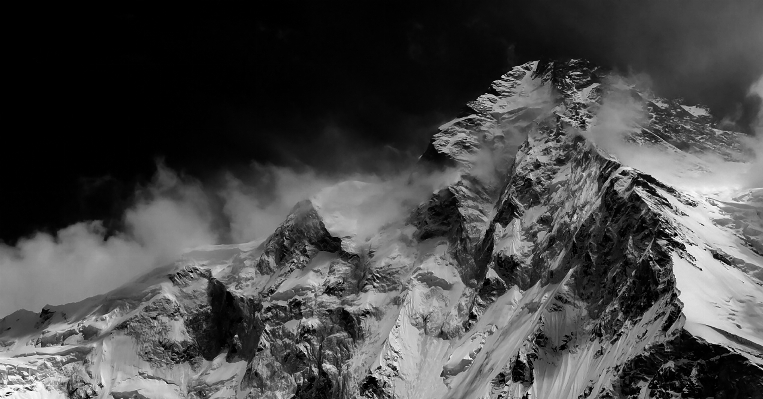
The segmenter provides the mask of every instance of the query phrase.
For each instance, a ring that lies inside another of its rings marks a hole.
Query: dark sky
[[[748,86],[763,73],[763,1],[535,1],[516,2],[278,2],[279,6],[236,8],[153,8],[143,4],[101,9],[27,10],[12,16],[19,25],[10,43],[7,103],[0,168],[4,185],[0,197],[0,240],[10,243],[37,230],[52,231],[78,221],[92,219],[118,220],[139,185],[152,178],[159,157],[170,167],[205,181],[214,181],[222,171],[243,171],[251,161],[302,168],[309,167],[325,173],[353,170],[386,173],[420,155],[435,127],[453,117],[467,101],[484,91],[489,83],[515,64],[546,57],[584,57],[608,66],[650,74],[658,93],[709,104],[717,118],[732,116],[746,125],[754,105],[744,99]]]

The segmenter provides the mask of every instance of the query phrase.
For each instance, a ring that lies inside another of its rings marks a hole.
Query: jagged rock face
[[[301,202],[295,206],[287,219],[265,243],[263,252],[256,267],[259,272],[265,274],[271,274],[283,266],[294,268],[301,268],[319,251],[337,252],[341,247],[341,240],[330,235],[321,221],[320,217],[309,202]]]
[[[455,398],[760,397],[763,390],[763,274],[760,242],[762,190],[747,190],[724,196],[674,187],[623,163],[591,141],[608,94],[624,93],[646,113],[623,139],[699,166],[697,152],[710,152],[730,162],[745,159],[737,133],[717,130],[705,109],[658,97],[636,86],[616,81],[610,72],[584,61],[532,62],[513,68],[435,134],[410,180],[432,173],[455,173],[447,186],[437,187],[426,200],[411,205],[406,217],[392,218],[369,237],[353,235],[345,225],[359,213],[350,206],[328,206],[321,194],[299,204],[267,241],[200,249],[111,293],[75,304],[46,308],[39,314],[21,310],[0,320],[0,394],[21,397],[376,398]],[[360,200],[373,189],[369,184],[342,183],[340,195]]]

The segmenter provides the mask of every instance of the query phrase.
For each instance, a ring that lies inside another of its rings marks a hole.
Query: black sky
[[[732,116],[748,124],[751,105],[744,100],[748,86],[763,73],[763,1],[528,1],[519,2],[278,2],[279,6],[154,8],[145,4],[99,9],[27,10],[14,16],[20,25],[10,40],[8,62],[13,72],[6,75],[8,104],[0,166],[4,185],[0,199],[0,240],[10,243],[37,230],[53,231],[74,222],[90,219],[117,220],[138,186],[152,177],[158,157],[170,167],[205,181],[212,181],[223,171],[243,171],[251,161],[296,167],[310,167],[326,173],[353,170],[387,173],[419,155],[437,126],[457,114],[463,103],[482,93],[490,82],[515,64],[546,57],[585,57],[604,65],[650,74],[658,93],[709,104],[717,118]]]

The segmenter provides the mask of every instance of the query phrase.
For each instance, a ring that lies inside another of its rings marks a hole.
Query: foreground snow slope
[[[416,170],[402,183],[344,182],[296,205],[286,221],[263,243],[202,248],[115,291],[74,304],[45,307],[40,314],[22,310],[0,320],[0,396],[28,397],[371,398],[444,398],[761,397],[763,390],[763,257],[761,221],[763,194],[759,189],[720,188],[714,191],[681,184],[708,172],[701,152],[745,168],[738,134],[714,129],[704,108],[658,98],[583,60],[535,62],[513,68],[434,135]],[[645,173],[625,156],[621,162],[599,138],[606,98],[613,93],[625,93],[641,105],[647,117],[633,120],[621,140],[674,161],[671,174]]]

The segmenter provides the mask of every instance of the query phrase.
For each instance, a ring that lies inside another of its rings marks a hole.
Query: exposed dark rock
[[[69,398],[74,399],[90,399],[99,397],[99,392],[93,385],[77,374],[73,374],[66,383],[65,389]]]
[[[244,298],[235,296],[228,291],[224,284],[215,279],[211,278],[208,283],[207,292],[210,304],[199,309],[193,314],[188,322],[190,332],[199,348],[200,353],[205,359],[210,360],[217,356],[223,349],[228,349],[228,359],[236,357],[244,359],[251,359],[256,352],[259,337],[265,327],[257,315],[262,308],[261,304],[252,298]]]
[[[641,390],[641,384],[646,383],[649,390],[649,397],[666,398],[678,396],[704,398],[708,397],[725,398],[763,398],[763,369],[747,360],[744,356],[717,345],[710,344],[684,331],[674,339],[652,347],[647,353],[637,356],[626,363],[619,375],[619,389],[625,397],[639,397]]]
[[[372,375],[368,375],[362,382],[360,385],[360,393],[361,397],[365,398],[384,399],[390,399],[393,397],[387,393],[388,387],[386,387],[387,382]]]
[[[256,268],[260,273],[271,274],[277,269],[284,266],[291,268],[302,268],[318,251],[337,252],[341,250],[341,239],[330,235],[320,217],[309,201],[304,201],[297,204],[293,209],[287,219],[267,240],[264,245],[264,250],[256,264]]]
[[[454,179],[401,219],[388,224],[372,237],[334,237],[325,226],[337,216],[310,200],[299,203],[265,242],[193,250],[176,263],[158,269],[80,309],[46,306],[39,315],[18,313],[16,321],[0,320],[0,361],[4,352],[19,356],[0,366],[0,386],[30,392],[51,381],[70,397],[144,398],[157,396],[150,386],[168,384],[182,396],[202,399],[216,395],[256,398],[310,398],[487,397],[494,399],[542,397],[597,398],[678,397],[761,398],[763,347],[751,335],[748,320],[701,328],[710,335],[695,331],[687,293],[681,275],[709,270],[733,272],[734,280],[762,274],[751,251],[738,252],[693,236],[687,214],[723,205],[664,183],[653,176],[625,166],[586,138],[605,95],[619,94],[641,105],[650,122],[626,135],[631,143],[682,152],[712,151],[728,161],[742,158],[735,134],[713,128],[704,113],[629,85],[613,85],[610,72],[583,60],[550,60],[518,66],[493,83],[487,93],[466,105],[460,118],[444,125],[433,137],[410,180],[449,169]],[[761,231],[743,221],[759,209],[751,205],[740,213],[709,222],[751,245]],[[759,296],[730,294],[715,304],[733,319],[758,315]],[[123,365],[109,346],[127,341],[134,364]],[[124,381],[155,380],[138,389]],[[743,282],[745,288],[763,284],[752,278]],[[705,247],[715,260],[699,255]],[[110,366],[117,374],[97,369]]]

